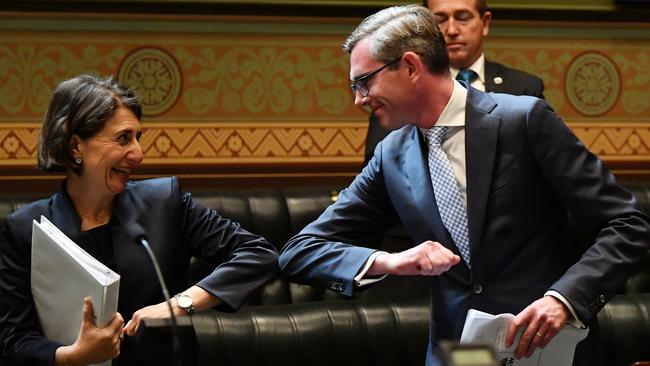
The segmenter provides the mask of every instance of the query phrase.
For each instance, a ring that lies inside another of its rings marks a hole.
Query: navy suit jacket
[[[468,309],[473,308],[493,314],[507,312],[517,314],[551,288],[569,300],[581,320],[589,323],[635,269],[649,248],[650,229],[647,217],[638,209],[633,195],[616,184],[615,179],[596,156],[589,152],[543,100],[532,97],[485,93],[469,87],[466,109],[466,157],[467,197],[471,271],[463,261],[440,276],[431,277],[431,344],[434,350],[439,339],[459,339]],[[456,253],[457,249],[442,222],[435,202],[427,161],[427,146],[417,126],[406,126],[388,135],[378,146],[374,157],[332,206],[284,246],[280,256],[281,273],[293,281],[323,286],[350,295],[354,290],[353,279],[374,251],[371,247],[382,239],[382,229],[401,221],[416,246],[427,240],[437,241]],[[567,208],[594,243],[590,248],[572,248],[568,235],[566,216]]]
[[[226,310],[238,309],[251,292],[277,274],[277,254],[274,246],[261,237],[245,231],[240,226],[192,200],[190,194],[181,192],[176,178],[160,178],[136,182],[129,182],[125,191],[116,197],[112,220],[118,220],[111,233],[117,270],[121,277],[118,310],[127,322],[136,310],[163,301],[162,291],[149,258],[144,249],[128,236],[126,228],[133,223],[139,223],[145,230],[169,290],[173,295],[188,288],[188,269],[191,256],[200,257],[217,266],[211,274],[196,284],[224,301],[222,308]],[[4,234],[5,238],[0,244],[0,335],[2,358],[11,365],[53,365],[55,351],[61,344],[45,338],[39,324],[30,289],[30,269],[32,220],[45,216],[75,242],[87,233],[80,232],[80,219],[66,191],[62,189],[49,198],[34,202],[18,210],[6,218]],[[128,336],[122,346],[122,359],[129,344]],[[81,318],[81,302],[78,312]]]
[[[502,64],[485,60],[485,84],[486,92],[504,93],[515,95],[525,95],[534,96],[543,99],[544,84],[542,80],[536,76],[519,70],[508,67]],[[391,132],[381,126],[379,122],[373,114],[369,118],[369,122],[366,141],[363,166],[365,166],[372,157],[377,144]],[[495,78],[500,78],[501,83],[495,83]]]

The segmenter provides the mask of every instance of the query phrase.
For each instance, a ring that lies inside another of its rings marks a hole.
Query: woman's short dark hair
[[[91,138],[103,129],[106,123],[114,114],[119,107],[123,106],[132,111],[137,118],[141,119],[142,109],[133,91],[118,82],[112,77],[102,79],[89,75],[81,75],[61,82],[54,91],[48,110],[43,121],[38,147],[38,165],[40,169],[49,172],[65,172],[68,168],[78,172],[80,166],[74,162],[70,146],[72,136],[76,134],[82,139]]]

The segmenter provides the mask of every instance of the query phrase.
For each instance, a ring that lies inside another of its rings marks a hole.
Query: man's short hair
[[[362,40],[369,39],[371,56],[380,61],[387,63],[399,57],[408,51],[418,54],[430,72],[440,74],[448,72],[449,68],[449,62],[447,50],[443,35],[437,26],[433,13],[428,9],[419,5],[406,5],[386,8],[364,19],[346,40],[342,46],[346,52],[351,53],[353,48]]]

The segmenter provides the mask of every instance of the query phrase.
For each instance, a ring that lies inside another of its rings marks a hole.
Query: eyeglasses
[[[352,92],[356,95],[357,92],[361,94],[362,97],[366,97],[369,93],[369,89],[367,84],[369,80],[370,80],[380,72],[400,60],[401,60],[402,56],[400,56],[381,67],[371,72],[352,81],[350,85]]]

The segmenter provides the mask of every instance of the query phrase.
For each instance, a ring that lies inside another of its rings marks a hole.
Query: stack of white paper
[[[505,314],[493,315],[473,309],[469,309],[461,337],[460,343],[480,343],[493,345],[501,365],[516,366],[572,366],[576,345],[587,336],[589,329],[580,329],[567,324],[549,343],[544,349],[536,349],[530,358],[515,359],[514,353],[523,330],[519,331],[512,346],[508,348],[504,346],[508,326],[515,316],[511,314]]]
[[[78,246],[45,217],[41,216],[41,222],[33,221],[31,271],[31,288],[36,308],[45,336],[52,340],[68,345],[74,343],[79,333],[82,320],[83,299],[89,296],[92,302],[97,326],[104,327],[111,321],[117,309],[120,276],[107,267]],[[109,361],[101,365],[111,365]]]

